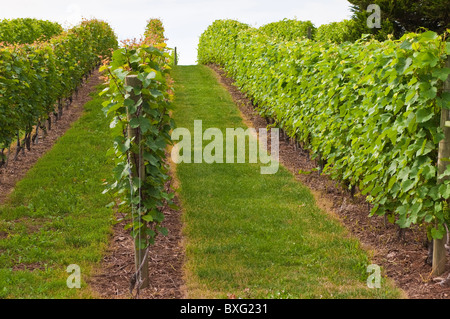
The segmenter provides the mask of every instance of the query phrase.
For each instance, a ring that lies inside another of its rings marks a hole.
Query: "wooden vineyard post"
[[[310,39],[311,41],[312,37],[312,31],[311,27],[308,27],[307,35],[308,39]]]
[[[444,173],[449,163],[446,159],[450,159],[450,126],[448,126],[450,119],[450,113],[448,109],[442,108],[441,113],[441,127],[444,133],[444,138],[439,144],[438,167],[438,174],[440,175]],[[432,276],[437,276],[442,275],[445,271],[446,261],[446,250],[445,246],[446,242],[446,235],[441,239],[433,239],[433,251],[432,272]],[[450,92],[450,82],[448,77],[444,84],[444,92]],[[448,57],[446,66],[450,68],[450,57]],[[443,181],[438,179],[438,183]],[[444,180],[449,178],[444,178]]]
[[[137,278],[136,284],[142,283],[141,284],[138,289],[143,289],[149,287],[148,258],[147,249],[142,249],[137,245],[141,243],[147,244],[147,237],[146,232],[147,226],[146,222],[139,218],[139,223],[143,223],[145,227],[141,227],[139,234],[135,239],[135,264],[138,277]],[[145,164],[143,158],[143,151],[139,148],[139,154],[131,154],[131,160],[134,164],[134,168],[132,171],[132,177],[139,177],[142,181],[145,180]],[[125,85],[136,88],[143,85],[136,75],[130,75],[125,78]],[[129,124],[128,129],[128,137],[134,140],[135,143],[140,143],[141,137],[138,129],[133,129]],[[135,95],[133,89],[130,93],[130,98],[137,103],[140,98],[140,96]],[[136,116],[135,114],[132,115],[128,113],[127,115],[129,123],[132,118]],[[140,209],[140,204],[138,206]]]
[[[178,64],[177,48],[178,47],[175,47],[174,50],[174,63],[176,67]]]

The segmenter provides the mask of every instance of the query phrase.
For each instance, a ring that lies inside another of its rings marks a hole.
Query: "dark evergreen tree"
[[[385,38],[388,34],[393,33],[396,38],[400,37],[406,32],[419,32],[422,27],[440,33],[444,33],[450,26],[449,14],[450,10],[450,0],[348,0],[352,5],[353,18],[357,23],[357,29],[361,34],[366,33],[374,34],[378,38]],[[377,4],[381,10],[381,18],[382,24],[380,29],[375,28],[370,30],[367,26],[367,19],[372,14],[366,11],[370,4]]]

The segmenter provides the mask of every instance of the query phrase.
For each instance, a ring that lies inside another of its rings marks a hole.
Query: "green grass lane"
[[[93,296],[85,281],[101,259],[111,233],[112,209],[104,207],[112,200],[106,195],[102,195],[104,179],[112,175],[113,164],[105,155],[112,142],[109,132],[109,123],[102,111],[102,99],[97,96],[98,92],[93,92],[93,99],[84,106],[85,111],[82,117],[60,138],[52,149],[38,161],[23,180],[19,182],[6,204],[0,207],[0,298],[89,298]],[[70,264],[80,265],[82,282],[81,289],[68,289],[66,282],[70,274],[65,271]]]
[[[188,293],[191,298],[226,298],[229,293],[239,298],[397,298],[403,296],[387,278],[382,278],[381,289],[369,289],[367,285],[369,258],[356,239],[352,238],[338,221],[318,208],[310,191],[300,183],[282,166],[276,175],[260,175],[260,164],[190,164],[182,163],[177,166],[177,176],[180,182],[180,197],[184,211],[184,230],[187,261],[185,269]],[[194,132],[194,120],[203,120],[203,130],[213,127],[221,129],[225,136],[226,128],[245,127],[236,106],[228,92],[220,85],[212,71],[204,66],[178,66],[173,71],[176,93],[174,116],[177,126]]]

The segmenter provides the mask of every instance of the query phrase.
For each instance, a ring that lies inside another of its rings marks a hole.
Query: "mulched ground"
[[[316,199],[318,206],[339,218],[353,236],[359,239],[365,249],[373,252],[373,262],[383,267],[386,275],[394,280],[398,286],[405,291],[410,299],[450,299],[450,285],[443,287],[431,278],[431,266],[425,263],[428,252],[425,242],[427,233],[418,227],[406,230],[400,239],[397,225],[391,224],[381,217],[369,217],[369,208],[363,196],[352,197],[349,191],[344,190],[340,185],[326,176],[320,175],[316,170],[310,174],[299,174],[300,170],[304,172],[318,167],[317,163],[310,159],[307,152],[296,147],[291,141],[287,141],[281,138],[280,145],[280,162],[294,174],[296,178],[311,189]],[[257,114],[250,100],[233,84],[234,80],[228,77],[225,71],[214,65],[208,65],[215,72],[222,85],[228,89],[239,108],[246,124],[257,129],[267,127],[267,122]],[[447,262],[447,272],[440,277],[445,278],[450,274],[450,262],[448,257]]]
[[[124,230],[125,223],[123,222],[115,225],[113,237],[109,248],[100,266],[92,277],[88,283],[100,299],[185,299],[183,272],[184,250],[182,243],[182,233],[181,210],[175,210],[168,208],[163,212],[166,216],[162,226],[168,229],[168,236],[158,236],[154,245],[152,245],[149,254],[149,267],[150,287],[140,291],[138,297],[134,288],[132,295],[130,292],[130,279],[135,272],[134,255],[134,246],[133,241],[128,231]]]
[[[0,204],[4,201],[13,190],[17,182],[24,178],[29,169],[48,151],[52,148],[55,143],[71,126],[75,121],[79,119],[83,112],[83,108],[84,104],[91,100],[90,93],[93,92],[95,87],[103,82],[98,71],[94,71],[87,81],[79,89],[78,95],[74,96],[73,100],[68,109],[64,108],[62,117],[56,123],[52,115],[52,125],[51,130],[47,130],[47,136],[43,137],[42,131],[40,131],[38,144],[31,145],[31,151],[25,150],[24,156],[21,151],[16,161],[13,160],[15,153],[13,149],[11,153],[8,166],[0,168]]]

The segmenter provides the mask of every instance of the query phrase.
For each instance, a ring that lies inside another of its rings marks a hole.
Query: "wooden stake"
[[[143,289],[149,287],[148,257],[146,253],[146,249],[140,249],[136,246],[140,243],[148,243],[146,232],[147,228],[147,223],[140,218],[139,222],[144,224],[144,227],[140,228],[139,234],[135,239],[135,264],[137,270],[142,269],[138,271],[137,284],[140,284],[139,289]],[[143,151],[140,149],[139,153],[131,156],[134,163],[134,169],[132,172],[133,177],[139,177],[141,180],[145,180],[145,164],[143,158]],[[140,87],[143,85],[137,77],[137,75],[130,75],[125,78],[125,86]],[[134,138],[135,143],[140,143],[141,139],[141,136],[138,129],[134,129],[128,126],[128,138]],[[130,98],[137,102],[140,98],[140,96],[135,95],[133,89],[130,93]],[[137,115],[134,114],[128,114],[128,122]]]
[[[174,50],[174,62],[175,66],[178,65],[178,60],[177,51],[177,47],[175,47]]]
[[[4,154],[5,148],[1,148],[0,155],[0,168],[6,163],[5,158],[6,156]]]
[[[449,163],[448,161],[444,160],[450,158],[450,128],[445,125],[447,121],[450,121],[450,113],[448,109],[442,108],[441,113],[441,123],[440,125],[444,133],[445,137],[439,144],[438,171],[439,176],[444,173]],[[445,272],[446,260],[446,250],[445,246],[447,237],[445,235],[441,240],[435,239],[433,241],[433,253],[432,272],[432,276],[437,276],[441,275]],[[444,92],[450,92],[450,82],[448,77],[444,84]],[[447,60],[446,66],[450,68],[450,56]],[[440,183],[448,178],[448,177],[437,181]]]

